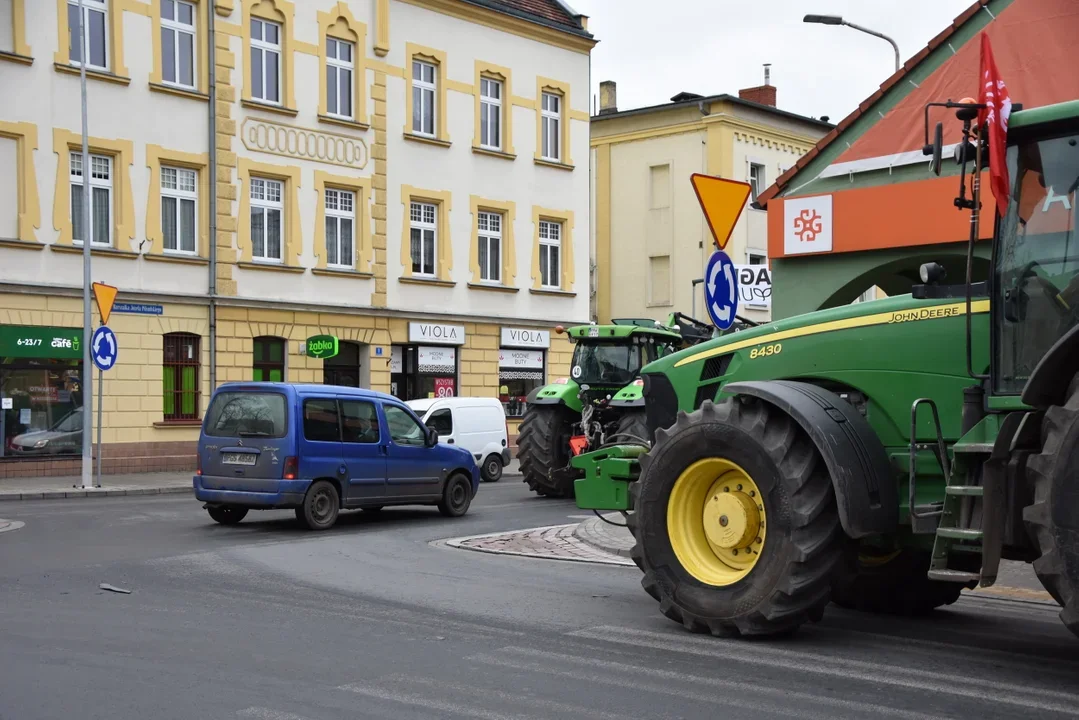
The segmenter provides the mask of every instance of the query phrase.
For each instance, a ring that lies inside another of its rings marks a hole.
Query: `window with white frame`
[[[89,181],[90,193],[90,211],[91,245],[111,246],[112,210],[112,158],[108,156],[90,154],[91,169]],[[70,174],[72,237],[73,243],[81,244],[85,236],[84,217],[83,158],[81,152],[70,152]]]
[[[163,248],[165,252],[195,255],[197,250],[196,239],[197,172],[191,169],[163,166],[161,170],[161,213]]]
[[[281,59],[282,55],[281,36],[281,26],[276,23],[256,18],[251,18],[251,75],[252,97],[260,101],[277,104],[281,103]]]
[[[757,253],[752,251],[748,251],[748,265],[767,265],[767,255],[763,253]]]
[[[251,236],[252,258],[258,260],[281,262],[283,258],[283,211],[284,185],[282,181],[260,178],[251,178],[250,184]]]
[[[478,232],[478,255],[480,270],[480,277],[481,281],[497,283],[501,282],[502,242],[502,215],[494,212],[477,212]]]
[[[355,194],[351,191],[327,188],[325,192],[325,235],[328,266],[353,268],[355,215]]]
[[[487,78],[481,78],[480,85],[480,145],[485,148],[495,150],[501,150],[502,122],[502,82]]]
[[[80,25],[79,2],[69,0],[67,7],[69,36],[69,56],[71,64],[79,65],[86,56],[86,67],[108,71],[108,0],[83,0],[82,28]],[[80,37],[85,33],[85,43],[80,43]]]
[[[191,89],[195,89],[195,54],[196,30],[195,26],[196,8],[192,3],[179,0],[161,0],[161,33],[162,79],[164,83]]]
[[[556,94],[548,93],[542,93],[541,119],[542,125],[541,132],[542,142],[541,157],[547,160],[558,162],[561,158],[561,111],[562,97]]]
[[[759,195],[765,188],[765,166],[759,163],[751,162],[749,166],[749,182],[751,186],[751,201],[755,201]]]
[[[436,93],[436,69],[434,65],[415,59],[412,64],[413,81],[412,86],[413,101],[412,116],[412,128],[414,133],[433,137],[435,133]]]
[[[350,42],[328,37],[326,50],[327,94],[327,111],[329,115],[349,119],[353,118],[353,108],[354,45]]]
[[[435,204],[422,202],[410,202],[410,247],[413,275],[435,276],[435,258],[437,235],[437,209]]]
[[[541,220],[539,224],[539,255],[541,278],[541,286],[551,288],[559,288],[561,283],[560,256],[562,229],[561,223],[553,221]]]

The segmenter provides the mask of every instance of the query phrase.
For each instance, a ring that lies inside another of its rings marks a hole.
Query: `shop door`
[[[327,385],[354,387],[360,387],[360,344],[342,340],[339,344],[339,351],[337,355],[324,361],[324,374],[323,383]]]

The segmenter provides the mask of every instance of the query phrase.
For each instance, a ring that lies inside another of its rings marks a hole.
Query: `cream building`
[[[715,246],[689,178],[695,172],[751,183],[752,194],[725,250],[736,265],[767,267],[767,213],[752,206],[754,199],[833,127],[826,122],[777,109],[775,86],[769,84],[767,72],[764,86],[741,90],[738,96],[679,93],[667,104],[636,109],[618,109],[615,82],[601,82],[600,107],[591,124],[593,281],[592,316],[602,323],[613,317],[649,317],[662,320],[675,311],[691,314],[708,323],[703,286],[698,281]],[[745,290],[738,313],[757,322],[769,319],[768,299]],[[759,271],[747,266],[743,273],[760,275]]]
[[[89,105],[92,277],[120,289],[108,324],[120,340],[117,365],[104,374],[103,463],[107,471],[193,468],[193,446],[212,387],[226,381],[265,379],[367,386],[409,399],[434,393],[502,397],[512,417],[530,387],[567,371],[571,347],[552,327],[589,320],[588,87],[592,39],[586,19],[560,0],[83,0],[86,47],[80,48],[75,0],[0,0],[0,83],[8,99],[0,113],[0,475],[75,473],[79,448],[82,359],[82,168],[79,63],[86,57]],[[339,354],[323,360],[307,352],[307,338],[335,337]],[[44,444],[34,431],[55,430]]]

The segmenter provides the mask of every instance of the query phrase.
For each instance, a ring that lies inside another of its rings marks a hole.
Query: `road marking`
[[[516,714],[508,715],[503,714],[472,705],[444,701],[385,689],[365,684],[355,683],[340,686],[336,689],[346,691],[373,698],[415,706],[444,713],[449,713],[487,720],[524,720],[537,716]],[[472,693],[477,693],[473,688]]]
[[[309,720],[308,718],[288,713],[261,707],[250,707],[237,712],[237,715],[241,717],[255,718],[258,720]]]
[[[17,530],[24,527],[25,523],[20,521],[13,521],[0,519],[0,533]]]

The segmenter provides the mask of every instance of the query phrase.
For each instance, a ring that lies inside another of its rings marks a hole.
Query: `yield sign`
[[[106,284],[94,282],[92,287],[101,318],[101,325],[107,325],[112,308],[118,292],[117,288]]]
[[[690,179],[713,236],[717,249],[724,250],[749,196],[752,187],[747,183],[725,179],[697,173],[693,173]]]

